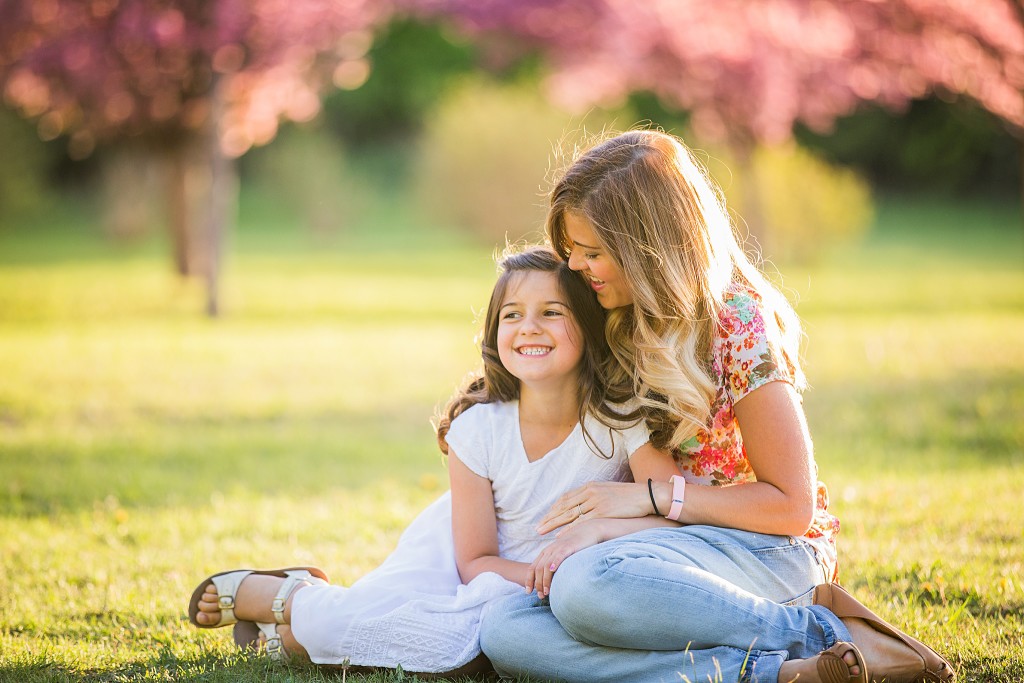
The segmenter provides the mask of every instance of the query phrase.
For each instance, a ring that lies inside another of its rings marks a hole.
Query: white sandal
[[[266,637],[266,652],[274,661],[280,660],[284,653],[280,636],[277,632],[277,624],[285,624],[284,612],[287,599],[298,586],[305,582],[317,585],[324,585],[328,583],[327,575],[320,569],[313,567],[293,567],[274,570],[237,570],[215,574],[200,583],[193,593],[190,600],[188,613],[190,622],[200,628],[218,628],[235,624],[234,639],[239,646],[252,647],[257,640],[261,631]],[[273,576],[285,579],[270,606],[277,623],[264,623],[239,621],[234,614],[236,593],[243,580],[251,574]],[[221,618],[217,624],[202,624],[197,621],[199,611],[198,604],[206,590],[211,584],[217,589]]]

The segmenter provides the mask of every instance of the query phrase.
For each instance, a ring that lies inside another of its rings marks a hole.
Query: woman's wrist
[[[657,507],[663,517],[665,516],[671,508],[673,487],[671,482],[656,482],[653,484],[654,496],[657,503]]]

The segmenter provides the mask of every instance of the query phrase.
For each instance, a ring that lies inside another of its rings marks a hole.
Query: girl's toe
[[[204,625],[214,625],[218,623],[220,619],[220,611],[218,603],[212,602],[200,601],[198,604],[198,612],[196,615],[197,622]]]

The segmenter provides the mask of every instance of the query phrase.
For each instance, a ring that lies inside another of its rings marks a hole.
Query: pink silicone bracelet
[[[671,507],[665,518],[678,521],[679,515],[681,514],[685,497],[685,487],[686,481],[682,476],[676,475],[669,478],[673,486]]]

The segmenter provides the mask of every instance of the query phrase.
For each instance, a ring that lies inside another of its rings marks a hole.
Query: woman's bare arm
[[[734,406],[744,440],[747,456],[757,478],[757,482],[721,487],[686,485],[685,500],[679,520],[685,524],[705,524],[779,535],[804,535],[812,522],[815,503],[815,477],[811,441],[798,394],[789,383],[771,382],[749,393]],[[563,496],[543,521],[538,531],[544,533],[570,522],[566,510],[593,511],[592,517],[618,518],[641,517],[653,513],[653,507],[645,479],[638,479],[636,484],[592,482]],[[654,478],[653,487],[656,506],[663,516],[671,507],[672,484],[665,478]]]

